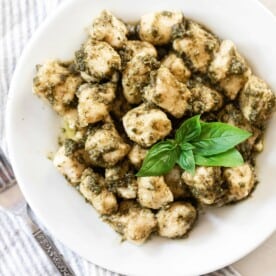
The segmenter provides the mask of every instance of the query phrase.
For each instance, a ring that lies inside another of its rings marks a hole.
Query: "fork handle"
[[[75,276],[74,272],[71,269],[66,263],[62,255],[60,254],[59,254],[58,250],[54,244],[48,236],[40,229],[39,229],[32,233],[34,237],[44,251],[46,253],[62,276]]]

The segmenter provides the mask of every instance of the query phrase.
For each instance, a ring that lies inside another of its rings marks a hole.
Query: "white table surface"
[[[247,256],[243,259],[233,265],[243,276],[276,276],[276,232],[274,235],[269,239],[261,246],[252,253]],[[276,15],[276,0],[259,0],[268,8]]]

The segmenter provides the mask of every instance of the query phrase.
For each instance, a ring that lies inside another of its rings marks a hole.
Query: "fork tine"
[[[15,177],[11,166],[9,162],[5,156],[4,153],[0,147],[0,193],[2,192],[11,186],[15,183]]]

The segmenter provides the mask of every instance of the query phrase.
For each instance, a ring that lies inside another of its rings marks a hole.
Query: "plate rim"
[[[24,48],[19,58],[12,76],[9,89],[6,106],[5,114],[4,127],[7,146],[10,161],[12,165],[15,175],[18,180],[18,184],[24,196],[31,208],[38,217],[41,222],[45,225],[47,229],[54,237],[79,256],[92,263],[92,262],[80,253],[79,253],[77,249],[70,246],[65,242],[63,238],[54,231],[54,226],[45,219],[36,206],[32,201],[32,196],[28,192],[25,184],[22,184],[20,173],[17,171],[16,160],[15,156],[12,154],[10,138],[12,134],[11,127],[12,118],[11,117],[12,103],[16,93],[14,88],[16,81],[19,77],[19,73],[26,61],[26,57],[30,51],[34,43],[47,26],[54,18],[58,16],[60,12],[79,0],[67,0],[58,5],[58,7],[51,14],[47,16],[45,20],[41,23],[33,34]],[[197,273],[201,274],[204,273],[209,273],[217,270],[229,265],[243,258],[252,252],[257,248],[273,234],[276,230],[276,222],[274,228],[269,233],[252,246],[249,249],[249,247],[241,254],[234,259],[232,258],[231,262],[227,261],[226,263],[218,265],[214,265],[213,268],[208,271],[205,270],[200,272],[200,268]],[[275,27],[276,25],[276,17],[264,4],[257,0],[246,0],[258,5],[260,10],[261,9],[268,14],[266,15],[270,17],[275,21]],[[102,263],[93,261],[93,264],[97,265],[101,267],[109,270],[116,273],[125,274],[129,274],[129,271],[119,270],[115,270],[107,264]],[[136,275],[135,273],[130,275]]]

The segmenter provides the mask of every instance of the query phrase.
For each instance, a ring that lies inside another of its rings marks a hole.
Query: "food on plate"
[[[101,214],[111,214],[118,209],[117,200],[114,194],[107,189],[105,183],[105,179],[99,174],[94,172],[91,168],[87,168],[82,174],[81,181],[79,186],[79,190],[86,200],[92,204],[97,211]]]
[[[167,205],[168,203],[173,201],[173,196],[172,192],[166,183],[163,176],[153,176],[151,177],[139,177],[138,180],[138,195],[137,199],[141,206],[147,207],[153,209],[159,209],[163,206]]]
[[[197,166],[194,175],[185,171],[182,175],[183,182],[190,187],[191,193],[196,197],[198,201],[206,205],[210,205],[215,203],[224,195],[225,191],[223,188],[223,179],[221,176],[221,171],[220,167],[211,167]]]
[[[186,237],[193,228],[199,216],[199,211],[206,207],[216,208],[238,202],[250,196],[257,183],[255,164],[256,157],[264,148],[263,139],[267,124],[275,109],[276,102],[274,94],[266,83],[254,74],[245,58],[241,55],[233,42],[229,40],[222,40],[204,26],[186,17],[179,11],[159,11],[146,14],[136,23],[126,23],[108,11],[102,11],[93,21],[89,28],[87,37],[70,61],[49,60],[38,66],[32,85],[34,93],[49,103],[53,109],[63,120],[58,149],[53,159],[54,166],[100,215],[123,239],[139,244],[143,243],[153,234],[172,239]]]
[[[103,217],[105,221],[110,224],[113,229],[122,235],[122,238],[131,241],[135,243],[140,244],[146,241],[150,237],[151,233],[155,231],[157,227],[157,221],[154,213],[150,209],[141,207],[136,201],[126,200],[121,202],[119,208],[118,212],[117,212],[112,215]]]
[[[172,40],[173,48],[184,60],[191,70],[203,73],[207,73],[210,63],[219,47],[219,39],[214,35],[203,27],[197,23],[190,20],[186,22],[187,26],[184,27],[180,26],[176,26],[175,35],[176,39]]]
[[[142,94],[141,92],[145,86],[149,83],[151,74],[150,73],[155,69],[159,67],[159,63],[156,59],[154,55],[143,53],[141,53],[136,55],[127,63],[125,68],[122,74],[122,80],[123,92],[126,99],[130,104],[139,104],[142,100]]]
[[[159,210],[157,214],[158,230],[158,234],[163,237],[172,238],[181,238],[190,230],[194,223],[197,215],[197,212],[194,206],[189,203],[185,202],[177,201],[179,202],[174,202]]]
[[[143,104],[139,106],[132,109],[125,114],[122,119],[125,131],[130,139],[134,142],[143,147],[149,147],[158,141],[165,137],[170,133],[172,129],[171,122],[167,116],[165,112],[155,107],[153,107],[147,104]]]
[[[63,62],[56,60],[49,60],[42,65],[37,65],[37,72],[35,77],[33,81],[34,83],[33,87],[36,94],[45,99],[51,104],[53,108],[59,115],[64,116],[67,110],[69,110],[71,105],[74,105],[76,97],[76,91],[79,86],[82,82],[80,75],[70,70],[72,62]]]
[[[141,40],[146,41],[154,45],[162,45],[170,43],[174,32],[174,27],[178,25],[183,23],[184,17],[182,12],[177,12],[163,11],[161,12],[155,12],[147,14],[142,16],[139,24],[140,28],[139,35]]]

